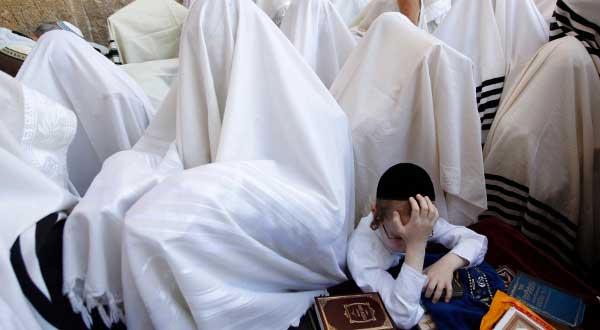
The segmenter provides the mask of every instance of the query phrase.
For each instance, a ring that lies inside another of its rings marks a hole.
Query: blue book
[[[584,318],[585,305],[582,298],[568,294],[545,282],[530,276],[523,273],[518,273],[511,283],[508,292],[513,297],[523,302],[530,308],[541,316],[555,322],[572,327],[580,325]]]

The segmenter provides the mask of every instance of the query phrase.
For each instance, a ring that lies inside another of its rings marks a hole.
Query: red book
[[[322,330],[395,330],[393,323],[378,293],[367,293],[362,294],[315,298],[316,303],[315,306],[317,316]]]

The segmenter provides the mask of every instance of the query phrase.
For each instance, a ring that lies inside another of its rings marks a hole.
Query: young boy
[[[460,268],[476,266],[483,261],[487,248],[487,238],[461,226],[456,226],[439,217],[438,212],[433,202],[435,198],[434,188],[430,178],[426,171],[414,164],[400,163],[387,170],[381,177],[377,188],[376,201],[372,206],[372,213],[361,220],[350,240],[347,259],[350,271],[358,286],[365,292],[379,292],[385,305],[398,328],[409,329],[416,325],[424,313],[420,300],[422,292],[436,304],[443,295],[445,302],[449,302],[452,295],[452,280],[454,271]],[[424,271],[423,266],[427,242],[439,243],[452,250]],[[404,261],[397,279],[393,278],[386,270],[398,264],[403,257]]]

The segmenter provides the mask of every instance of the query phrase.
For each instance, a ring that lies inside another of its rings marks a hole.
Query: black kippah
[[[378,200],[408,200],[410,197],[414,197],[418,194],[429,197],[430,200],[435,201],[435,193],[433,184],[427,172],[417,165],[409,163],[399,163],[389,168],[381,177],[378,184],[376,196]]]

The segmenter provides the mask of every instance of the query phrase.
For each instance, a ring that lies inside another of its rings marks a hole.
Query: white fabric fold
[[[351,32],[329,0],[300,0],[292,2],[279,28],[283,32],[317,74],[326,87],[330,87],[338,73],[356,44]]]
[[[136,83],[120,69],[97,52],[82,39],[72,33],[64,31],[50,31],[42,36],[20,70],[17,79],[27,86],[42,93],[65,107],[74,111],[79,121],[76,137],[68,152],[68,165],[69,175],[78,192],[83,196],[94,176],[99,172],[102,162],[111,155],[121,150],[130,149],[143,133],[154,111],[150,101]]]
[[[19,235],[47,215],[58,211],[71,209],[78,199],[58,185],[54,181],[32,165],[29,152],[24,148],[22,135],[25,122],[17,118],[25,116],[23,86],[14,79],[0,72],[0,102],[2,106],[0,113],[0,161],[1,165],[0,178],[0,212],[6,216],[0,223],[0,278],[3,288],[0,292],[0,299],[6,303],[14,317],[13,321],[5,316],[1,318],[0,322],[12,322],[17,319],[24,329],[40,329],[34,313],[21,289],[10,262],[10,248]],[[60,158],[60,149],[65,141],[65,132],[58,129],[47,131],[46,149],[49,153],[54,149],[58,150],[55,157]],[[52,107],[39,106],[30,110],[40,113],[54,113],[57,118],[65,115],[66,109],[56,105]],[[39,132],[44,132],[52,121],[37,121],[34,129]],[[67,115],[63,118],[68,122],[73,119]],[[3,306],[2,313],[7,310]]]
[[[168,123],[175,123],[177,147],[186,169],[183,173],[169,177],[143,196],[126,214],[123,265],[124,298],[128,328],[133,329],[286,329],[292,324],[296,324],[317,295],[324,294],[326,288],[346,279],[344,272],[347,239],[352,227],[353,205],[353,168],[350,134],[345,115],[318,78],[276,26],[252,2],[245,0],[208,1],[196,0],[187,19],[182,37],[178,80],[164,103],[176,102],[176,116],[160,111],[149,129],[155,138],[139,141],[148,150],[160,150],[163,143],[174,132]]]
[[[151,61],[140,63],[125,64],[120,66],[141,88],[148,97],[155,109],[159,109],[171,86],[177,75],[179,64],[178,58],[172,59]]]
[[[415,26],[404,16],[398,13],[384,13],[377,19],[351,55],[331,88],[332,93],[348,116],[351,125],[355,159],[357,220],[368,213],[380,175],[391,166],[401,162],[415,163],[425,169],[433,180],[436,194],[436,204],[442,216],[454,224],[466,225],[475,222],[478,214],[487,208],[480,138],[480,126],[477,112],[471,60]]]
[[[486,178],[490,186],[490,211],[505,220],[521,227],[524,234],[571,266],[581,261],[589,267],[600,260],[600,228],[595,207],[598,203],[598,174],[593,171],[598,168],[600,144],[600,135],[597,128],[600,122],[600,114],[597,110],[600,103],[600,78],[594,68],[594,64],[583,45],[574,37],[566,37],[551,42],[544,46],[530,62],[499,110],[484,150],[486,171]]]
[[[135,63],[176,58],[178,57],[179,39],[183,22],[188,11],[185,7],[173,0],[135,0],[108,17],[108,27],[111,39],[115,41],[121,58],[124,64]]]

